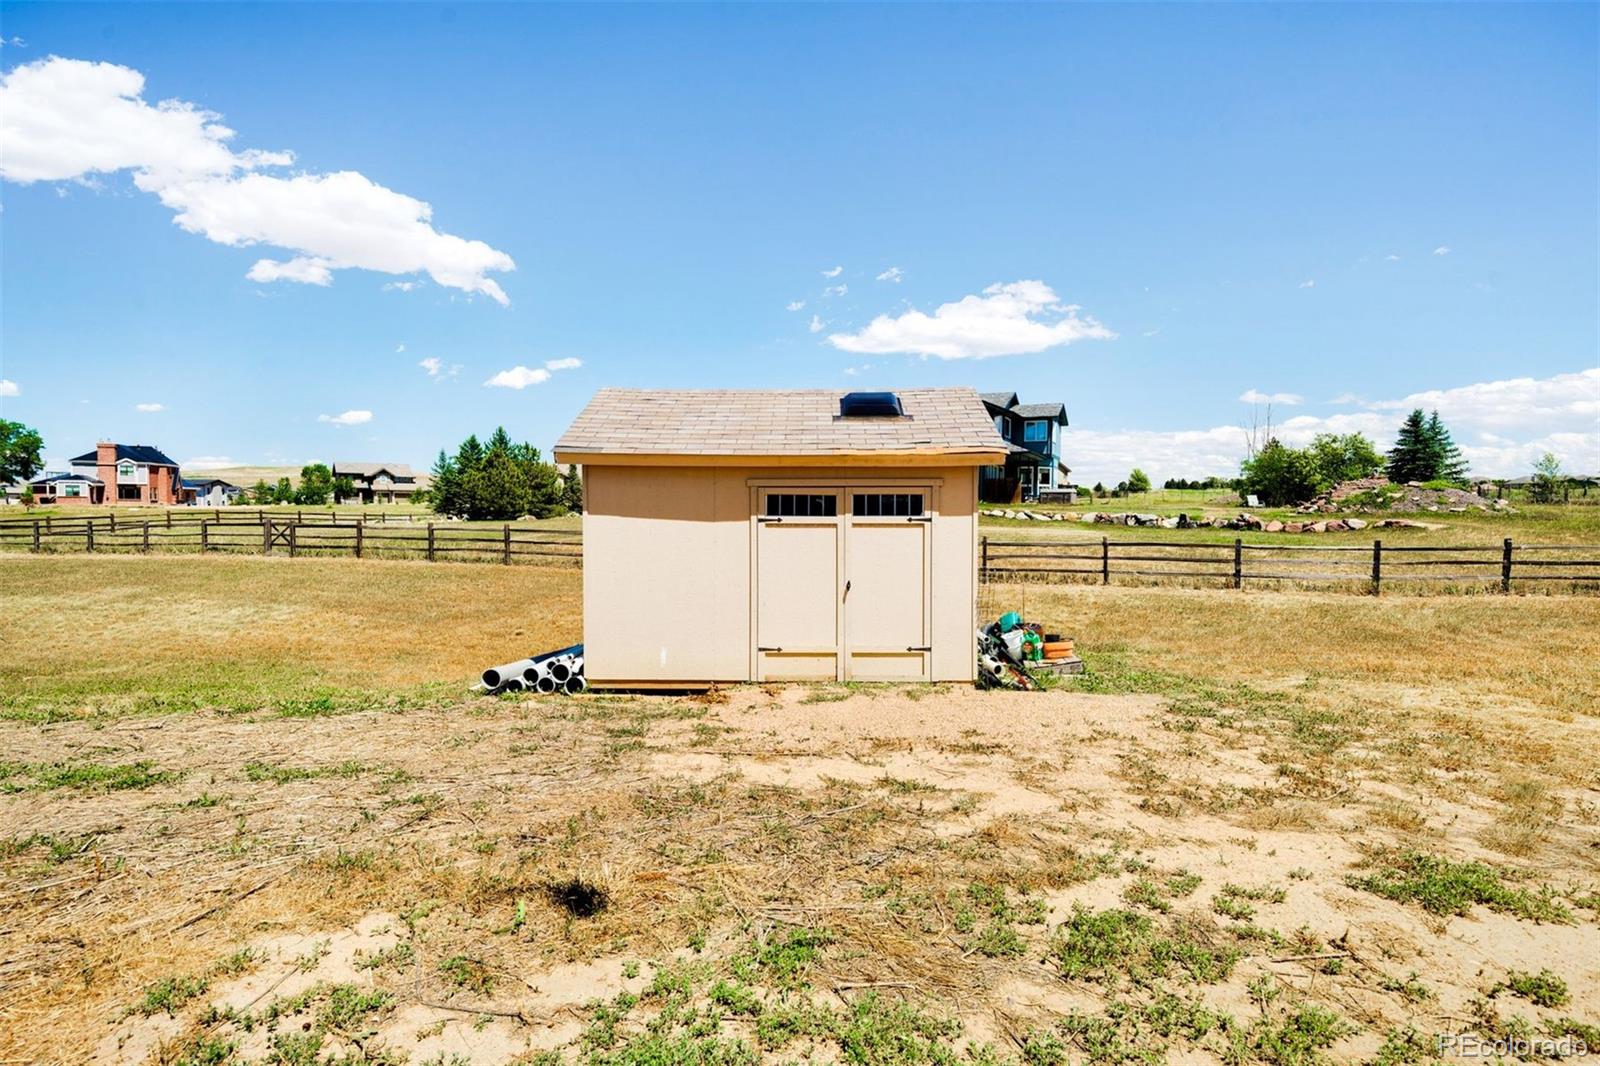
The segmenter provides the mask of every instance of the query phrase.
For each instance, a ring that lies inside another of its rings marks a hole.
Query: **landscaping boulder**
[[[1276,520],[1270,520],[1263,527],[1263,531],[1270,533],[1276,533],[1284,531],[1285,527],[1283,522]]]

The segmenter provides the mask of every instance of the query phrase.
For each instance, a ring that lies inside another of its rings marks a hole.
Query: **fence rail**
[[[1490,545],[1385,545],[1378,539],[1367,545],[1248,544],[1237,538],[1230,544],[1176,544],[1170,541],[1024,541],[998,540],[985,536],[980,541],[979,574],[983,584],[1019,580],[1112,582],[1112,578],[1213,580],[1238,589],[1286,582],[1341,587],[1376,594],[1391,582],[1424,582],[1460,586],[1497,586],[1505,593],[1521,582],[1565,582],[1585,591],[1600,591],[1600,545],[1517,545],[1510,539]]]
[[[499,527],[432,522],[395,524],[369,522],[366,515],[343,521],[326,513],[280,513],[231,510],[159,517],[56,516],[0,521],[0,550],[39,552],[285,554],[291,557],[352,556],[356,558],[448,560],[582,566],[582,534],[574,530],[525,529],[506,522]]]

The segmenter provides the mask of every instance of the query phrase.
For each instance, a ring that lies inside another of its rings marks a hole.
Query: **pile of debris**
[[[999,687],[1032,690],[1039,688],[1038,675],[1042,673],[1082,673],[1084,668],[1082,660],[1076,655],[1074,638],[1045,632],[1041,623],[1025,623],[1020,614],[1013,611],[1003,615],[995,622],[977,631],[978,681],[981,688]]]
[[[520,691],[535,691],[545,694],[560,692],[574,695],[586,691],[587,685],[584,675],[583,644],[568,647],[485,669],[481,676],[482,690],[490,694]]]
[[[1433,512],[1502,511],[1510,508],[1506,500],[1489,500],[1473,492],[1457,488],[1428,488],[1414,481],[1401,485],[1392,483],[1382,476],[1343,482],[1297,508],[1300,513],[1371,512],[1396,512],[1400,513]]]
[[[1187,515],[1165,516],[1149,513],[1062,512],[1054,513],[991,509],[980,512],[987,516],[1053,522],[1071,521],[1081,523],[1176,529],[1217,529],[1316,534],[1378,528],[1443,529],[1439,524],[1402,519],[1371,521],[1353,517],[1305,522],[1269,520],[1244,512],[1234,516],[1212,517]],[[1307,513],[1339,509],[1315,507],[1308,504],[1298,510]],[[1393,510],[1405,512],[1420,509],[1396,506]],[[1501,510],[1505,501],[1494,501],[1494,509]],[[1450,511],[1463,512],[1467,507],[1449,507]],[[1440,507],[1425,508],[1437,512]]]

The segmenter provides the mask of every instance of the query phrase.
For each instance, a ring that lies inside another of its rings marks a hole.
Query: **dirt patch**
[[[1600,1018],[1600,926],[1596,926],[1597,722],[1579,716],[1551,735],[1546,711],[1430,689],[1367,689],[1287,681],[1277,688],[1135,693],[981,693],[967,689],[734,688],[723,701],[595,695],[572,699],[475,700],[430,710],[286,719],[199,714],[107,723],[0,724],[0,739],[15,764],[149,764],[148,788],[44,787],[20,773],[0,800],[1,1060],[146,1064],[207,1050],[226,1063],[296,1053],[502,1063],[553,1049],[575,1058],[717,1041],[763,1059],[851,1060],[876,1039],[1039,1057],[1055,1041],[1084,1057],[1088,1024],[1131,1041],[1159,1003],[1196,1023],[1162,1039],[1173,1058],[1212,1061],[1313,1005],[1341,1019],[1325,1049],[1337,1060],[1368,1059],[1397,1026],[1443,1031]],[[1405,848],[1448,857],[1473,893],[1458,914],[1356,885]],[[1488,751],[1516,732],[1563,772],[1492,773],[1448,737]],[[1544,1007],[1494,987],[1510,972],[1548,970],[1565,982],[1561,1006]],[[1537,921],[1497,905],[1521,892],[1565,917]],[[1515,855],[1497,848],[1494,827],[1534,826]]]

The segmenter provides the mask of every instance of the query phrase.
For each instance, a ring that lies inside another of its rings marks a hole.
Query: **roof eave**
[[[553,453],[557,463],[584,466],[657,466],[736,467],[769,466],[809,467],[825,465],[886,466],[980,466],[1005,462],[1005,452],[995,449],[980,448],[960,450],[894,449],[844,450],[798,454],[685,453],[596,451],[579,447],[565,448],[558,446]]]

